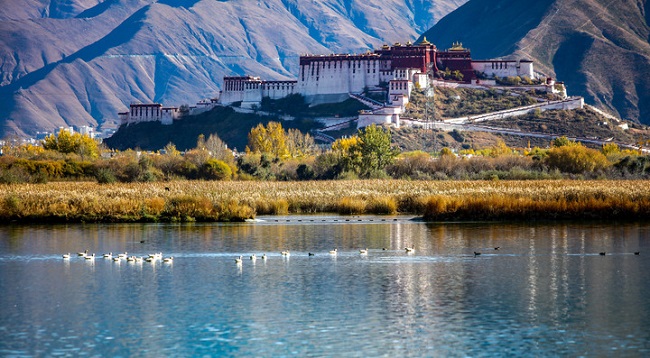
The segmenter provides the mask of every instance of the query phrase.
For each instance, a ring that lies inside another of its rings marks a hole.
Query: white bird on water
[[[70,259],[70,253],[66,253],[68,254],[63,254],[62,257],[64,259]]]
[[[86,256],[88,254],[88,250],[83,251],[85,252],[79,252],[78,251],[77,256]]]
[[[110,252],[106,254],[103,254],[103,258],[107,258],[108,259],[112,258],[112,252]]]
[[[250,260],[255,261],[256,261],[257,258],[255,254],[254,254],[250,256]]]
[[[330,250],[329,253],[331,255],[337,255],[338,250],[336,249],[332,250]]]
[[[281,254],[283,256],[290,256],[290,251],[286,250],[288,251],[282,251]]]
[[[174,258],[172,257],[167,257],[163,259],[163,262],[168,263],[172,263]]]
[[[413,252],[416,250],[412,247],[405,247],[405,251],[408,252]]]
[[[241,255],[236,258],[235,259],[235,263],[237,264],[241,264],[242,262],[242,257]]]
[[[368,248],[363,249],[359,250],[359,253],[362,255],[367,255],[368,253]]]
[[[94,260],[95,258],[95,254],[94,253],[91,255],[87,255],[83,257],[87,260]]]

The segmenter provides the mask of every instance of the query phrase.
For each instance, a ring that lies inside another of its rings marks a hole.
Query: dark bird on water
[[[494,250],[498,250],[501,248],[499,247],[494,247]]]
[[[474,255],[477,256],[481,255],[481,253],[479,252],[474,251]]]
[[[310,252],[309,251],[308,256],[314,256],[315,254]]]
[[[606,255],[606,252],[600,252],[599,255],[604,256]]]
[[[640,255],[640,252],[638,251],[633,253],[636,255]]]

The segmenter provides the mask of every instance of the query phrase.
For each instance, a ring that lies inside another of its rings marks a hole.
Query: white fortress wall
[[[252,108],[253,106],[257,106],[261,103],[262,97],[262,85],[261,81],[252,81],[244,83],[243,99],[241,106],[243,108]]]
[[[521,77],[528,77],[532,79],[536,78],[536,77],[533,66],[533,62],[531,61],[525,60],[521,60],[519,63],[519,70],[518,75]]]
[[[243,99],[243,91],[222,90],[222,91],[219,98],[219,103],[223,105],[230,105],[236,102],[242,101]]]
[[[523,115],[538,110],[542,111],[551,110],[571,110],[584,108],[584,97],[572,97],[567,99],[558,101],[554,101],[516,108],[479,115],[474,115],[467,117],[474,122],[482,122],[496,119],[500,119]]]
[[[179,112],[178,113],[178,108],[174,107],[165,107],[167,108],[162,108],[162,112],[161,115],[160,120],[163,125],[169,125],[173,124],[173,120],[178,118]]]
[[[268,97],[275,100],[283,98],[295,93],[296,93],[296,87],[297,81],[266,81],[262,83],[262,97]]]
[[[339,55],[332,56],[308,57],[301,64],[297,87],[297,92],[305,96],[309,100],[315,98],[341,98],[350,93],[360,93],[366,88],[378,87],[380,80],[380,65],[378,55],[361,55],[357,56]]]
[[[481,61],[472,61],[472,67],[475,71],[484,73],[488,76],[508,77],[509,76],[515,77],[516,76],[534,78],[533,63],[525,60],[518,61],[510,60],[483,60]]]
[[[259,77],[247,76],[242,76],[238,77],[224,77],[224,82],[222,90],[219,99],[219,103],[223,105],[229,105],[235,102],[243,101],[245,100],[246,92],[249,91],[249,83],[260,83],[261,81]]]

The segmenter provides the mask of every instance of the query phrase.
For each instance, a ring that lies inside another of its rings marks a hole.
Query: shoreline
[[[650,219],[650,180],[619,181],[611,180],[457,181],[357,180],[345,181],[264,182],[212,181],[177,181],[162,183],[101,184],[86,182],[56,182],[44,184],[22,184],[0,185],[0,222],[5,223],[100,223],[201,222],[242,222],[260,215],[316,214],[361,215],[387,215],[404,214],[420,217],[426,222],[447,221],[604,220],[637,221]]]

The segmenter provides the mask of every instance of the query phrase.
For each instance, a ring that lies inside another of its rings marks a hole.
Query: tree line
[[[447,147],[434,153],[420,151],[402,152],[391,142],[391,133],[388,128],[372,125],[358,131],[355,135],[338,139],[328,148],[320,148],[311,136],[294,129],[285,130],[280,123],[270,122],[253,127],[248,135],[248,145],[243,153],[233,153],[217,134],[199,135],[195,148],[181,153],[172,142],[157,152],[143,152],[135,150],[118,151],[108,150],[89,137],[77,133],[71,134],[65,130],[45,138],[40,144],[4,145],[0,160],[0,183],[42,183],[50,181],[81,180],[95,180],[101,183],[166,181],[183,179],[198,180],[321,180],[371,178],[378,179],[390,178],[420,180],[471,180],[583,178],[588,179],[608,178],[637,179],[650,177],[650,157],[637,151],[622,150],[615,144],[606,144],[599,150],[586,147],[565,137],[555,138],[547,148],[511,148],[501,141],[492,146],[478,150],[468,149],[455,153]]]

